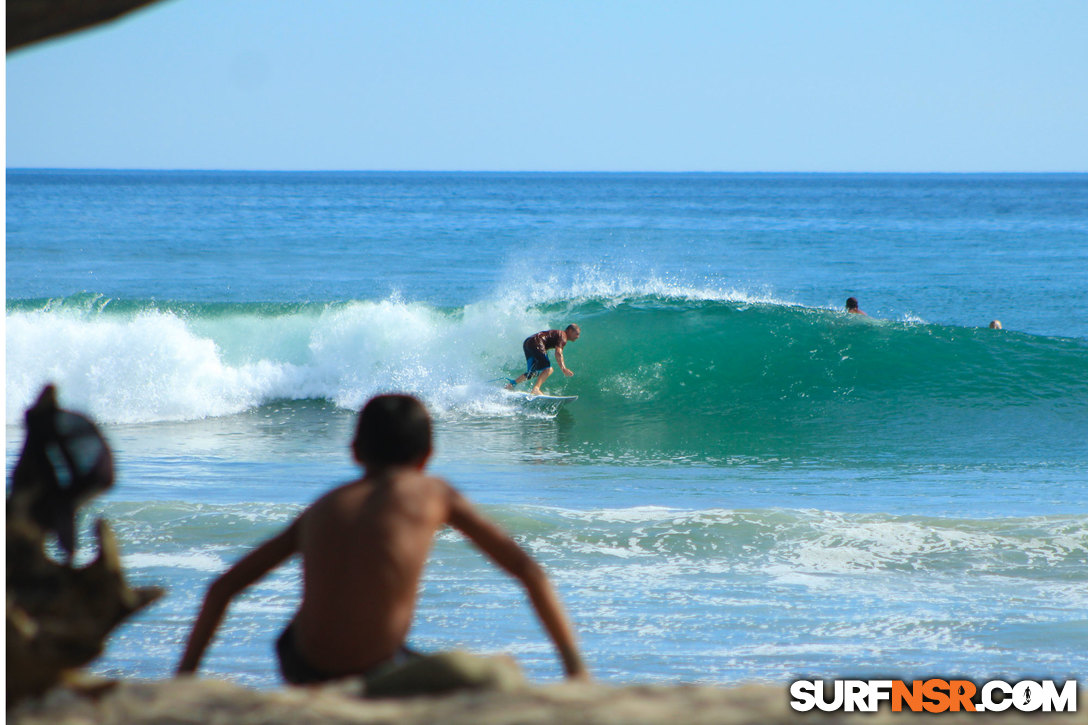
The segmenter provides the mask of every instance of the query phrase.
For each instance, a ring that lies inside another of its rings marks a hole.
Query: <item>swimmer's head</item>
[[[430,417],[424,405],[413,396],[400,394],[388,394],[374,397],[367,403],[359,414],[355,436],[352,446],[356,459],[366,467],[382,467],[392,465],[423,465],[432,451],[432,430]]]
[[[1002,325],[1000,320],[994,320],[990,322],[989,327],[991,329],[1002,330]]]
[[[849,297],[846,301],[846,310],[858,310],[859,306],[858,300],[854,297]]]

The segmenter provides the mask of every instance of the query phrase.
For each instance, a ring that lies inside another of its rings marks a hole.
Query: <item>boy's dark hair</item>
[[[353,447],[356,458],[366,466],[379,466],[417,463],[430,453],[432,444],[431,419],[424,405],[413,396],[401,394],[387,394],[374,397],[367,403],[359,414]]]
[[[846,309],[858,309],[858,300],[854,297],[849,297],[846,301]]]

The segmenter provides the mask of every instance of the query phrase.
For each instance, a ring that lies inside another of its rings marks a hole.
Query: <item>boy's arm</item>
[[[195,622],[184,653],[177,669],[177,674],[195,672],[204,653],[233,597],[269,572],[298,550],[298,531],[300,518],[295,520],[288,528],[259,546],[240,560],[209,586],[200,612]]]
[[[543,569],[511,538],[494,523],[480,515],[463,496],[451,488],[449,524],[463,533],[498,565],[520,581],[525,586],[533,607],[560,654],[566,675],[571,678],[588,678],[588,673],[578,651],[573,631],[557,596]]]

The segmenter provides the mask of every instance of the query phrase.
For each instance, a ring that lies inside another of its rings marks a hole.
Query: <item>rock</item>
[[[113,20],[127,13],[158,0],[82,0],[76,3],[65,0],[7,0],[7,52],[39,41]]]
[[[74,520],[77,508],[113,483],[112,457],[107,444],[89,419],[58,408],[51,385],[44,390],[34,407],[27,411],[27,440],[12,477],[12,491],[7,502],[6,537],[6,629],[7,701],[9,707],[26,697],[43,693],[101,655],[106,637],[123,620],[163,595],[158,587],[131,589],[125,581],[116,540],[107,522],[99,519],[95,525],[98,555],[90,565],[78,569],[70,562],[76,547]],[[45,552],[49,534],[55,534],[68,559],[60,564]]]

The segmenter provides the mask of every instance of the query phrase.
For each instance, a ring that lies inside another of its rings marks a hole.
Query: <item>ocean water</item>
[[[1088,175],[863,175],[102,172],[7,171],[6,448],[9,474],[22,444],[21,412],[47,380],[58,384],[63,404],[98,419],[118,457],[117,486],[83,514],[83,541],[97,515],[114,523],[132,583],[166,587],[168,596],[117,630],[95,672],[143,678],[170,676],[209,581],[331,486],[356,475],[347,451],[354,411],[374,393],[402,389],[422,396],[436,417],[435,472],[446,477],[506,528],[547,568],[568,608],[593,674],[608,682],[779,682],[803,676],[1088,678]],[[412,646],[511,652],[537,682],[559,679],[559,662],[518,587],[457,536],[445,531],[426,570]],[[261,688],[279,684],[271,643],[299,603],[299,568],[293,563],[258,584],[232,607],[201,670]],[[575,377],[551,376],[546,391],[580,396],[553,416],[526,411],[501,396],[500,380],[523,369],[522,338],[572,321],[584,330],[565,355]],[[851,294],[870,317],[841,312]]]

